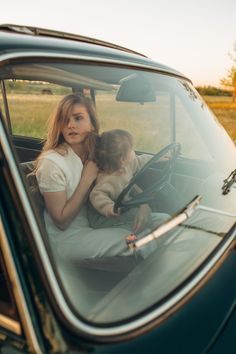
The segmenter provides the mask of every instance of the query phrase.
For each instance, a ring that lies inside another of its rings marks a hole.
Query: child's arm
[[[135,155],[135,158],[132,163],[132,169],[134,174],[138,172],[152,157],[152,155],[144,154],[140,155]]]
[[[90,194],[89,198],[91,203],[96,210],[102,215],[109,218],[110,217],[114,217],[120,215],[118,214],[113,212],[114,204],[115,204],[112,198],[113,192],[112,194],[112,189],[110,185],[106,183],[102,184],[97,184],[93,189]]]

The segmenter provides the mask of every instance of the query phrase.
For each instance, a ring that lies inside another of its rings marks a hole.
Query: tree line
[[[232,67],[228,69],[228,73],[226,77],[222,78],[220,81],[220,83],[224,89],[215,87],[213,86],[199,86],[195,87],[199,93],[200,95],[213,96],[231,96],[233,100],[234,103],[236,99],[236,42],[235,40],[233,47],[233,52],[228,54],[230,57],[233,63]]]
[[[232,96],[232,92],[226,89],[216,88],[218,87],[211,86],[207,85],[209,86],[197,86],[195,87],[197,91],[198,91],[200,95],[211,96],[228,96],[228,97]]]

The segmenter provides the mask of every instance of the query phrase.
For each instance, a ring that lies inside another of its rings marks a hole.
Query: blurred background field
[[[49,117],[54,108],[63,95],[67,94],[69,92],[56,92],[56,94],[50,95],[45,95],[33,93],[29,95],[16,94],[12,93],[8,95],[9,109],[10,113],[14,118],[12,121],[13,127],[12,127],[15,134],[39,137],[46,137],[47,123]],[[236,141],[236,102],[233,102],[231,96],[207,96],[201,95],[210,108],[214,113],[216,117],[234,141]],[[104,114],[102,107],[97,107],[99,115],[102,120],[103,112]],[[103,130],[107,128],[104,125]]]
[[[233,140],[236,141],[236,102],[232,102],[232,97],[218,96],[203,96],[203,98],[208,105],[215,114],[220,123],[221,123]]]

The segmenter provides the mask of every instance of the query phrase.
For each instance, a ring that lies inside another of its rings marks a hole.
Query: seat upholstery
[[[41,194],[38,185],[35,173],[34,172],[35,165],[35,161],[30,161],[28,162],[24,162],[20,164],[20,167],[23,174],[23,176],[28,187],[29,192],[37,213],[43,225],[44,225],[44,219],[43,214],[45,207],[43,196]]]

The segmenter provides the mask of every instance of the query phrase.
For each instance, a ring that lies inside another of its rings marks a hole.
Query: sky
[[[229,54],[233,52],[233,47],[236,40],[236,0],[120,0],[1,0],[0,24],[15,24],[39,27],[73,33],[108,41],[134,50],[144,54],[156,61],[174,68],[189,77],[195,86],[204,86],[208,85],[220,87],[220,80],[226,77],[233,64]]]

